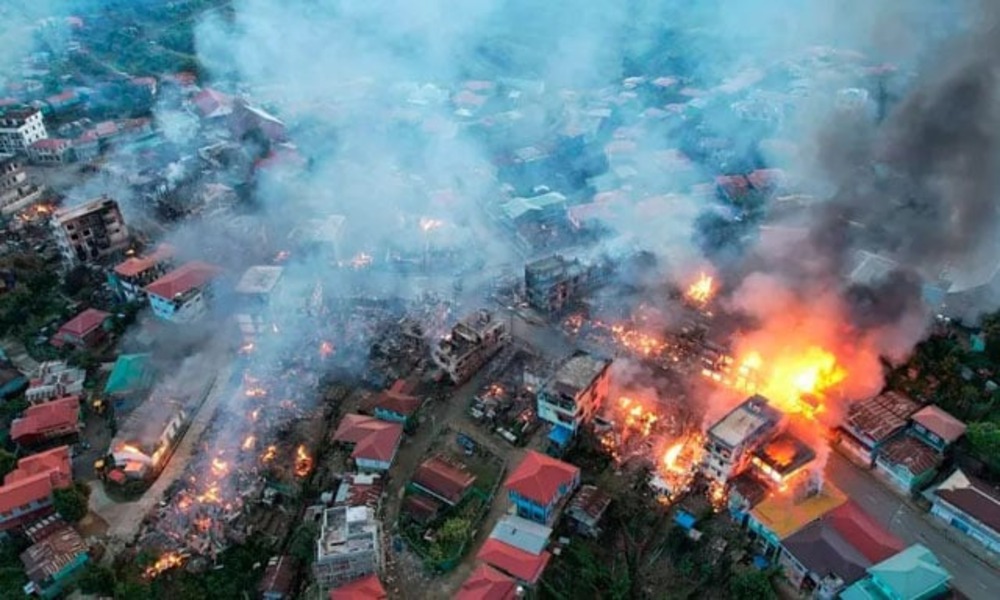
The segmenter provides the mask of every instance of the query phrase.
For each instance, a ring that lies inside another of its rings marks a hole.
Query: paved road
[[[1000,571],[992,567],[953,539],[953,534],[933,523],[929,514],[904,500],[888,488],[869,471],[860,468],[835,451],[830,453],[827,467],[827,478],[850,497],[867,512],[896,536],[907,544],[922,543],[937,555],[946,569],[953,574],[953,586],[973,600],[991,600],[1000,596]]]
[[[108,536],[116,538],[120,542],[128,543],[134,538],[145,516],[162,498],[164,492],[183,472],[194,449],[206,428],[211,421],[222,398],[233,391],[230,381],[233,366],[231,362],[219,370],[208,396],[202,405],[164,470],[150,488],[136,501],[125,503],[118,503],[111,500],[104,494],[103,486],[96,482],[91,497],[91,510],[99,515],[109,523]]]

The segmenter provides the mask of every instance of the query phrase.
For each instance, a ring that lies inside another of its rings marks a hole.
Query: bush
[[[53,503],[56,510],[65,520],[74,523],[79,521],[88,514],[89,510],[88,503],[88,496],[75,486],[68,488],[55,490],[53,494]]]

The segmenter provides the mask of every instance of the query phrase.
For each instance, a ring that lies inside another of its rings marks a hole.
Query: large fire
[[[308,476],[313,467],[313,459],[308,453],[304,445],[299,445],[296,451],[296,456],[294,472],[296,476],[302,478]]]
[[[711,300],[715,292],[715,285],[713,277],[703,272],[702,272],[697,280],[688,287],[685,296],[689,301],[699,305],[705,305]]]
[[[180,554],[176,552],[167,552],[159,557],[154,563],[146,568],[144,573],[146,577],[150,579],[154,578],[168,570],[182,566],[184,562],[184,557]]]

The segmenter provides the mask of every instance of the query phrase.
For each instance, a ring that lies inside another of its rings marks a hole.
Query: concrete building
[[[154,251],[147,255],[131,257],[115,266],[108,276],[109,285],[119,298],[126,301],[141,301],[146,299],[145,287],[166,273],[172,266],[172,262],[175,252],[173,247],[162,243]]]
[[[747,528],[754,537],[764,556],[773,557],[778,554],[784,541],[804,527],[847,502],[847,495],[831,484],[822,482],[818,476],[797,479],[794,486],[786,493],[772,493],[748,512]]]
[[[22,109],[11,109],[0,111],[0,154],[14,154],[25,153],[30,145],[37,141],[48,137],[41,110],[36,108],[26,108]]]
[[[466,317],[456,324],[445,338],[441,339],[433,350],[432,356],[436,364],[447,373],[452,382],[456,384],[464,383],[505,346],[509,342],[510,336],[506,322],[498,319],[496,315],[488,310],[482,309]]]
[[[218,267],[199,261],[191,261],[167,273],[145,287],[154,315],[162,319],[177,323],[188,323],[199,320],[207,313],[209,304],[214,295],[213,280],[222,272]]]
[[[6,475],[3,486],[0,486],[0,532],[8,531],[31,523],[36,520],[53,512],[52,503],[52,494],[55,489],[67,488],[72,485],[72,470],[69,446],[62,446],[51,450],[22,458],[18,461],[17,468]]]
[[[239,307],[235,317],[245,344],[255,343],[264,332],[271,331],[277,316],[272,313],[272,308],[281,296],[281,280],[284,269],[279,266],[251,266],[242,276],[236,286],[235,290]]]
[[[531,306],[545,313],[557,314],[578,300],[580,296],[589,286],[591,269],[578,259],[568,259],[560,255],[553,255],[526,264],[524,273],[525,293]]]
[[[771,406],[763,396],[756,395],[749,398],[731,411],[708,429],[705,444],[705,453],[702,464],[702,472],[709,478],[723,484],[744,471],[751,465],[753,452],[782,432],[785,422],[784,414]]]
[[[518,515],[527,519],[547,525],[553,523],[558,516],[562,504],[580,484],[580,468],[535,451],[528,451],[524,458],[510,474],[504,484],[510,501],[515,506]]]
[[[85,370],[72,367],[63,361],[49,361],[41,364],[34,378],[30,380],[25,396],[29,403],[34,404],[45,402],[51,399],[82,394],[86,376]]]
[[[127,417],[110,444],[114,467],[122,472],[129,479],[140,479],[155,477],[166,462],[165,458],[169,455],[188,422],[188,412],[181,402],[167,398],[151,397]]]
[[[40,186],[36,185],[29,179],[21,160],[13,157],[0,159],[0,213],[7,215],[13,214],[33,204],[42,198],[43,190]]]
[[[916,544],[867,569],[867,576],[844,590],[840,595],[841,600],[928,600],[949,596],[951,576],[932,552],[922,544]]]
[[[1000,552],[1000,489],[985,482],[969,476],[957,468],[952,474],[925,495],[932,503],[931,514],[948,524],[958,531],[986,547],[991,552]]]
[[[50,441],[77,435],[80,430],[80,404],[78,396],[72,396],[28,407],[20,417],[13,419],[10,428],[10,436],[14,443],[22,447],[33,447]],[[72,443],[71,440],[63,443]]]
[[[56,211],[51,219],[56,241],[65,262],[71,266],[83,263],[93,263],[123,253],[130,243],[129,234],[117,202],[107,197],[101,197],[84,204]]]
[[[319,538],[316,547],[316,556],[313,566],[313,573],[318,586],[324,590],[336,588],[380,571],[383,564],[380,524],[371,509],[366,507],[335,507],[324,510]]]
[[[73,145],[71,140],[59,138],[46,138],[35,141],[28,147],[27,152],[29,158],[33,163],[43,165],[57,165],[72,162],[74,158]]]
[[[577,352],[562,364],[537,394],[538,417],[543,420],[572,433],[576,432],[580,426],[590,422],[608,398],[610,387],[610,367],[612,363],[611,359],[599,358],[583,352]]]

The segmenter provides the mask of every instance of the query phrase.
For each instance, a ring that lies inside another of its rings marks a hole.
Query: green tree
[[[989,465],[991,469],[1000,470],[1000,425],[991,421],[969,423],[966,434],[969,445],[975,455]]]
[[[0,481],[9,473],[15,469],[17,462],[17,456],[3,448],[0,448]]]
[[[81,575],[79,581],[80,591],[86,594],[111,595],[114,593],[116,582],[114,574],[112,570],[106,567],[91,563]]]
[[[56,510],[63,518],[70,522],[77,522],[87,515],[89,511],[88,504],[88,497],[75,486],[67,488],[55,490],[53,494],[53,503]]]
[[[443,543],[453,543],[458,544],[465,540],[471,527],[471,520],[461,517],[453,517],[444,522],[438,532],[438,538]]]
[[[304,565],[310,565],[314,557],[314,545],[319,532],[317,524],[309,522],[299,525],[292,534],[289,544],[289,554],[295,557]]]
[[[777,596],[772,586],[769,575],[765,572],[747,569],[735,574],[730,581],[729,588],[731,596],[734,600],[776,600]]]

